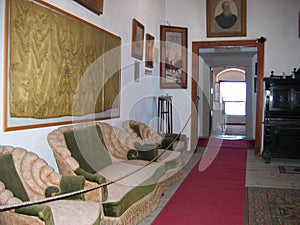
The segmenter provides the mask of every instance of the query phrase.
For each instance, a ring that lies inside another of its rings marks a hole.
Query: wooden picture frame
[[[131,53],[132,57],[137,58],[135,59],[143,60],[143,56],[144,40],[144,25],[135,19],[133,19],[132,26],[132,51]]]
[[[105,0],[73,0],[75,1],[98,15],[103,14],[103,1]]]
[[[183,27],[161,26],[160,29],[160,38],[161,42],[160,57],[160,88],[187,88],[187,41],[188,29]]]
[[[207,37],[223,37],[242,36],[246,36],[246,7],[247,3],[246,0],[206,0],[207,6]]]
[[[148,32],[146,35],[146,46],[145,63],[145,67],[150,68],[154,68],[154,45],[155,37],[151,35]]]

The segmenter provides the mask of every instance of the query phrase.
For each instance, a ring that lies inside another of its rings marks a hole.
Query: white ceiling
[[[236,67],[243,66],[247,67],[252,65],[252,61],[253,57],[257,54],[257,52],[256,48],[250,47],[222,47],[220,48],[215,48],[199,49],[199,54],[203,59],[208,66],[211,67]]]

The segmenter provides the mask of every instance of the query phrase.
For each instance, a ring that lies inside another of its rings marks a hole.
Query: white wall
[[[300,43],[298,35],[298,14],[300,10],[300,0],[288,0],[284,1],[280,0],[247,0],[247,37],[206,38],[206,0],[188,0],[184,1],[180,0],[166,0],[166,19],[171,25],[178,26],[185,26],[189,28],[189,45],[191,48],[191,41],[227,40],[254,39],[263,36],[267,38],[265,50],[265,74],[269,76],[271,69],[278,73],[284,72],[289,75],[294,67],[300,67],[299,57],[300,59]]]
[[[272,69],[277,73],[290,73],[294,67],[300,67],[300,42],[298,36],[298,13],[300,9],[300,0],[294,0],[247,0],[247,37],[225,38],[206,38],[206,0],[111,0],[104,0],[104,15],[98,16],[85,9],[72,0],[47,0],[45,1],[65,10],[121,37],[124,48],[122,52],[122,74],[121,119],[111,121],[117,124],[123,119],[127,119],[131,114],[143,113],[147,110],[155,111],[145,103],[135,104],[148,96],[156,96],[162,93],[167,93],[173,96],[177,116],[174,120],[174,131],[178,131],[188,118],[190,111],[191,78],[188,81],[188,88],[184,90],[160,90],[158,85],[159,67],[157,63],[151,77],[143,75],[144,67],[141,68],[141,77],[146,79],[134,84],[133,65],[134,60],[130,56],[131,24],[133,17],[145,25],[145,31],[150,33],[159,39],[159,25],[164,24],[166,20],[173,26],[183,26],[189,28],[188,37],[188,47],[191,52],[192,41],[248,39],[255,39],[261,36],[267,37],[265,52],[265,74],[268,75]],[[57,127],[46,127],[48,128],[26,130],[11,132],[4,132],[0,129],[0,145],[8,145],[21,146],[37,153],[56,169],[54,158],[46,140],[46,135]],[[5,0],[0,0],[0,68],[3,68],[4,54],[4,16]],[[192,66],[191,65],[191,54],[189,54],[188,76],[191,77]],[[0,102],[0,111],[3,111],[3,93],[1,93]],[[3,88],[3,70],[0,70],[0,84]],[[3,112],[0,118],[0,127],[3,127]],[[189,125],[184,132],[189,133]],[[133,106],[136,111],[131,113]]]
[[[122,68],[121,83],[122,87],[121,104],[121,118],[113,120],[108,122],[120,125],[120,121],[128,118],[132,115],[137,115],[137,112],[146,116],[153,115],[145,113],[145,109],[148,111],[154,111],[153,107],[154,103],[148,100],[154,96],[160,95],[163,91],[159,89],[159,66],[157,62],[151,76],[144,74],[144,63],[141,64],[141,82],[134,82],[133,62],[135,61],[131,56],[131,45],[132,19],[135,18],[145,26],[145,33],[149,33],[159,40],[159,25],[165,21],[165,2],[160,0],[110,0],[104,1],[104,14],[100,16],[94,14],[73,1],[67,0],[46,0],[45,2],[49,3],[87,21],[100,27],[121,37],[123,46],[122,51]],[[57,169],[55,161],[46,139],[47,134],[58,127],[48,127],[40,129],[34,129],[17,131],[3,132],[3,113],[0,114],[0,145],[10,145],[23,147],[36,153],[43,158],[52,166]],[[4,49],[4,18],[5,0],[0,0],[0,68],[4,67],[4,52],[1,50]],[[0,87],[4,87],[3,73],[3,69],[0,69]],[[1,93],[0,102],[0,111],[3,112],[3,93]]]
[[[192,41],[234,40],[255,39],[262,36],[266,37],[265,50],[265,74],[267,77],[272,69],[277,73],[282,73],[291,74],[294,67],[300,68],[300,39],[298,36],[298,14],[300,10],[300,0],[288,0],[284,1],[280,0],[247,0],[247,37],[233,37],[211,38],[206,38],[206,0],[166,0],[166,20],[173,26],[183,26],[189,28],[189,32],[188,45],[190,50],[192,46]],[[188,73],[190,77],[192,73],[191,56],[189,58]],[[190,114],[190,107],[181,110],[187,114]],[[191,83],[189,78],[188,88],[187,92],[191,93]],[[180,92],[176,91],[175,96],[180,96]]]
[[[294,67],[300,68],[300,40],[298,36],[299,19],[298,17],[300,9],[300,0],[288,0],[284,1],[278,0],[266,0],[262,1],[258,0],[252,0],[248,2],[248,36],[251,38],[262,36],[267,38],[265,45],[265,75],[269,75],[273,69],[276,73],[286,72],[285,73],[290,75]]]

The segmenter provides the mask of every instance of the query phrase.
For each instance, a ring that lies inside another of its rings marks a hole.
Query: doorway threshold
[[[211,136],[211,137],[219,139],[230,140],[242,140],[246,139],[246,136],[238,135],[231,135],[221,134],[219,135],[215,135]]]

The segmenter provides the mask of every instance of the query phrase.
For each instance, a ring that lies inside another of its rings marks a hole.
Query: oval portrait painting
[[[228,29],[234,26],[236,23],[238,19],[238,10],[237,6],[234,1],[230,0],[222,0],[217,3],[215,10],[215,20],[218,26],[223,29]]]

